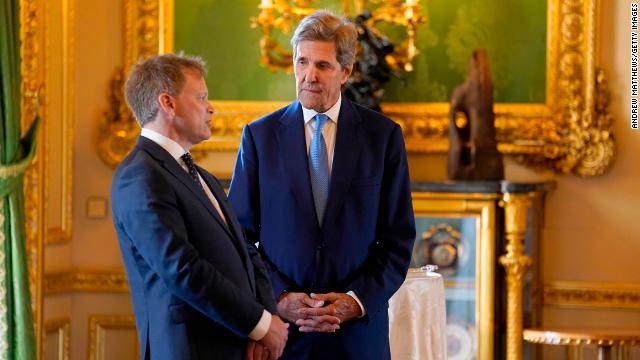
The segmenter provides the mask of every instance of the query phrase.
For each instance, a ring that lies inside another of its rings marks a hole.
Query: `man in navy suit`
[[[280,356],[288,335],[287,324],[280,320],[266,270],[255,247],[246,242],[236,218],[217,179],[205,170],[195,165],[189,151],[191,147],[211,136],[211,117],[214,111],[208,100],[204,63],[201,58],[168,54],[154,57],[133,66],[125,87],[126,99],[142,129],[137,145],[118,167],[112,185],[112,202],[113,218],[126,270],[133,303],[142,359],[240,359],[245,356],[274,359]]]
[[[318,11],[302,20],[292,39],[297,101],[246,126],[244,131],[228,198],[251,242],[259,242],[259,249],[270,274],[280,315],[292,324],[283,359],[389,359],[388,320],[388,300],[402,284],[409,266],[415,231],[406,153],[400,126],[381,114],[352,103],[341,95],[341,89],[351,73],[355,57],[356,31],[352,23],[324,11]]]

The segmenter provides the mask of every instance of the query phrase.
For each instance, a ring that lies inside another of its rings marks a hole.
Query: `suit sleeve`
[[[259,177],[259,160],[257,154],[256,146],[250,126],[245,126],[242,135],[241,142],[232,179],[229,190],[228,199],[244,231],[248,242],[252,244],[259,243],[260,237],[260,226],[261,212]],[[277,298],[282,292],[295,286],[273,266],[266,257],[264,259],[264,268],[269,277],[273,290],[273,296]]]
[[[250,241],[243,230],[244,240],[246,242],[247,250],[251,263],[252,261],[254,272],[254,277],[256,281],[256,285],[257,297],[262,305],[265,306],[266,310],[272,314],[277,314],[277,310],[272,288],[267,270],[266,270],[265,265],[255,245],[255,242]],[[207,173],[211,178],[219,187],[222,191],[223,187],[215,176]],[[237,215],[232,211],[233,215],[237,218]]]
[[[277,308],[268,272],[257,250],[253,244],[248,244],[248,249],[249,255],[254,266],[254,276],[256,280],[256,286],[258,298],[260,301],[271,314],[277,314]]]
[[[125,170],[117,183],[117,199],[125,199],[115,222],[125,235],[136,257],[141,257],[144,261],[160,278],[170,292],[213,320],[227,328],[239,336],[246,337],[257,324],[265,308],[250,293],[241,289],[216,269],[215,265],[203,259],[189,241],[183,216],[178,209],[176,196],[171,187],[160,174],[154,174],[154,170],[139,166]]]
[[[379,311],[384,310],[389,299],[394,294],[404,281],[409,266],[416,233],[407,160],[404,142],[400,128],[396,123],[389,139],[386,150],[379,208],[376,236],[376,240],[358,276],[349,284],[348,289],[354,291],[358,298],[363,304],[369,317],[375,316]]]

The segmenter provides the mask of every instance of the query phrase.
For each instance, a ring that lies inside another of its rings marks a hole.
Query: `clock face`
[[[431,252],[431,257],[433,264],[438,265],[439,268],[445,267],[449,267],[453,266],[456,260],[457,256],[457,249],[453,245],[445,243],[444,244],[440,243],[432,247]]]
[[[468,256],[468,252],[466,244],[462,238],[460,232],[448,224],[445,223],[433,224],[427,231],[422,234],[422,238],[416,243],[414,250],[414,266],[420,267],[429,264],[437,265],[440,273],[446,276],[451,276],[456,275]]]

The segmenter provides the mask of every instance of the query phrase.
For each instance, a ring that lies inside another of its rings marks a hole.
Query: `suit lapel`
[[[333,163],[330,181],[329,194],[327,205],[325,212],[323,227],[330,226],[338,213],[343,203],[345,198],[355,171],[361,148],[358,139],[358,123],[362,120],[356,110],[346,97],[343,96],[339,117],[333,159]]]
[[[240,226],[237,221],[235,216],[231,211],[228,204],[226,194],[215,178],[210,174],[198,167],[199,172],[209,187],[217,201],[227,221],[228,226],[224,229],[233,231],[233,236],[230,234],[236,248],[240,255],[248,275],[249,281],[252,289],[255,289],[255,279],[253,273],[248,270],[249,266],[248,262],[250,261],[246,243]]]
[[[210,200],[202,190],[196,185],[188,174],[170,154],[160,146],[152,141],[144,137],[139,137],[137,146],[143,149],[162,164],[162,166],[187,187],[200,202],[201,202],[230,238],[239,253],[245,267],[252,289],[255,289],[255,280],[253,274],[248,271],[248,254],[240,228],[235,219],[231,214],[226,201],[226,195],[212,175],[198,167],[198,171],[218,202],[224,215],[233,228],[232,231],[222,219]]]
[[[317,219],[313,198],[309,172],[304,129],[304,123],[301,106],[299,102],[295,101],[288,108],[279,120],[279,126],[276,133],[280,152],[279,157],[283,162],[286,175],[299,206],[300,211],[304,214],[303,218],[312,219]],[[314,222],[317,226],[317,220]]]
[[[227,221],[227,225],[225,225],[229,230],[233,231],[233,237],[243,242],[243,237],[242,232],[234,217],[230,212],[226,199],[226,195],[221,187],[218,183],[213,177],[213,176],[198,167],[199,172],[207,184],[218,202],[221,209]]]
[[[155,158],[161,162],[162,166],[187,187],[198,200],[203,205],[226,232],[229,236],[233,236],[207,196],[203,192],[193,181],[189,175],[171,155],[159,145],[144,137],[139,137],[138,144]]]

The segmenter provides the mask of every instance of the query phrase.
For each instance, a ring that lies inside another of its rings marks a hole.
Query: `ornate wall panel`
[[[577,307],[595,310],[600,309],[621,309],[633,311],[640,309],[640,284],[593,283],[583,282],[554,281],[544,285],[541,296],[543,306],[562,307]],[[97,270],[75,269],[46,275],[44,285],[45,295],[58,295],[78,293],[128,294],[128,287],[124,269],[101,269]],[[90,334],[88,347],[91,359],[103,359],[118,355],[108,350],[113,346],[107,346],[107,336],[109,329],[131,330],[131,337],[135,336],[135,327],[132,315],[121,316],[101,315],[90,317]],[[433,214],[443,215],[451,209],[456,208],[456,202],[452,200],[441,206],[439,211]],[[121,333],[113,335],[111,342],[124,342],[128,343],[136,341]],[[473,285],[458,283],[454,284],[448,283],[446,288],[473,288]],[[466,203],[467,211],[475,211],[472,203]],[[488,339],[483,339],[483,349],[488,350],[490,345],[486,343]],[[492,297],[487,293],[480,296],[486,300]],[[480,324],[486,324],[491,318],[480,320]],[[51,326],[47,323],[47,333],[51,332]],[[482,232],[494,230],[482,228]],[[488,328],[482,331],[493,331]],[[486,301],[485,305],[493,302]],[[489,232],[486,236],[493,236]]]
[[[46,39],[45,92],[44,96],[46,112],[46,117],[44,122],[45,144],[45,191],[47,195],[46,201],[47,233],[45,244],[70,241],[72,236],[73,146],[73,140],[75,89],[74,45],[75,13],[73,0],[46,1],[46,21],[47,35]]]
[[[72,228],[73,144],[74,90],[74,11],[73,0],[44,1],[40,0],[20,0],[21,69],[22,83],[22,129],[27,129],[37,114],[43,119],[38,141],[37,154],[33,165],[26,175],[24,184],[27,245],[29,265],[30,283],[36,327],[38,353],[42,354],[43,319],[42,308],[42,283],[44,243],[57,243],[70,240]]]
[[[66,360],[70,360],[70,319],[66,318],[57,319],[49,320],[45,322],[45,330],[43,352],[43,358],[47,360],[49,359]]]
[[[131,344],[130,351],[127,358],[138,359],[138,348],[135,327],[135,321],[133,315],[93,315],[89,317],[89,335],[88,360],[105,360],[113,358],[122,358],[113,353],[123,351],[123,344],[119,342],[118,346],[113,346],[116,344],[109,344],[108,337],[110,331],[124,330],[128,330],[132,333],[130,338]]]

